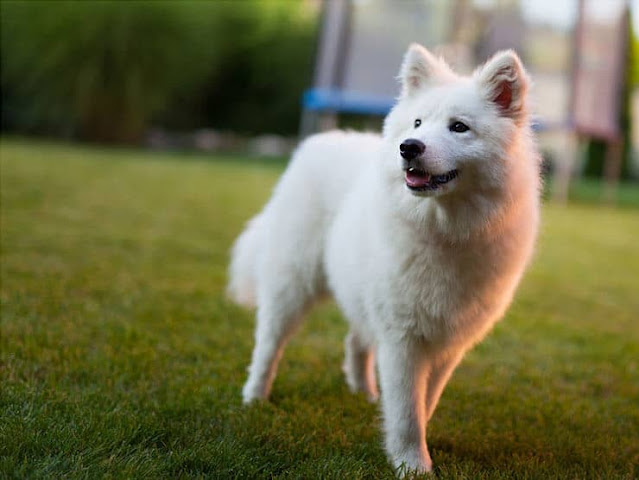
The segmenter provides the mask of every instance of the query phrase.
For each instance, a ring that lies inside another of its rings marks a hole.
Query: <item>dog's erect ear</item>
[[[399,76],[402,86],[402,97],[407,97],[412,95],[428,84],[448,76],[454,75],[447,64],[443,60],[436,57],[425,48],[416,43],[410,45],[404,57]]]
[[[488,101],[495,103],[501,114],[518,122],[524,118],[526,113],[526,97],[529,81],[523,65],[515,52],[511,50],[497,52],[485,65],[476,71],[475,76]]]

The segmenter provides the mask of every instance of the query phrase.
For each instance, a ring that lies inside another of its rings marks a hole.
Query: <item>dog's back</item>
[[[327,231],[340,205],[363,171],[369,170],[380,154],[381,139],[378,135],[353,132],[333,131],[312,136],[303,142],[295,152],[287,169],[275,188],[271,199],[262,212],[249,221],[244,231],[236,241],[232,251],[228,292],[235,301],[246,306],[255,306],[260,285],[266,289],[270,283],[277,283],[276,277],[283,275],[296,277],[306,296],[312,296],[324,290],[323,254]]]

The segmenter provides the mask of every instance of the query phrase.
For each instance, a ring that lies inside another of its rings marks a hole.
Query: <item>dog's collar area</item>
[[[419,191],[434,190],[456,178],[459,170],[455,169],[440,175],[434,175],[424,170],[413,167],[405,169],[405,181],[408,188],[415,191]]]

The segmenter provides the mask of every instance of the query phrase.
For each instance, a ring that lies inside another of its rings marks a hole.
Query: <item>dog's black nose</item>
[[[409,160],[416,158],[424,153],[426,147],[424,143],[419,140],[415,139],[406,139],[400,146],[400,154],[404,159]]]

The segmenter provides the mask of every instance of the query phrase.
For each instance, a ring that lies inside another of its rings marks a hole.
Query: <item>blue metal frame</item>
[[[371,115],[386,115],[397,101],[394,98],[351,91],[323,88],[314,88],[305,90],[302,103],[305,109],[313,111],[331,111]]]

